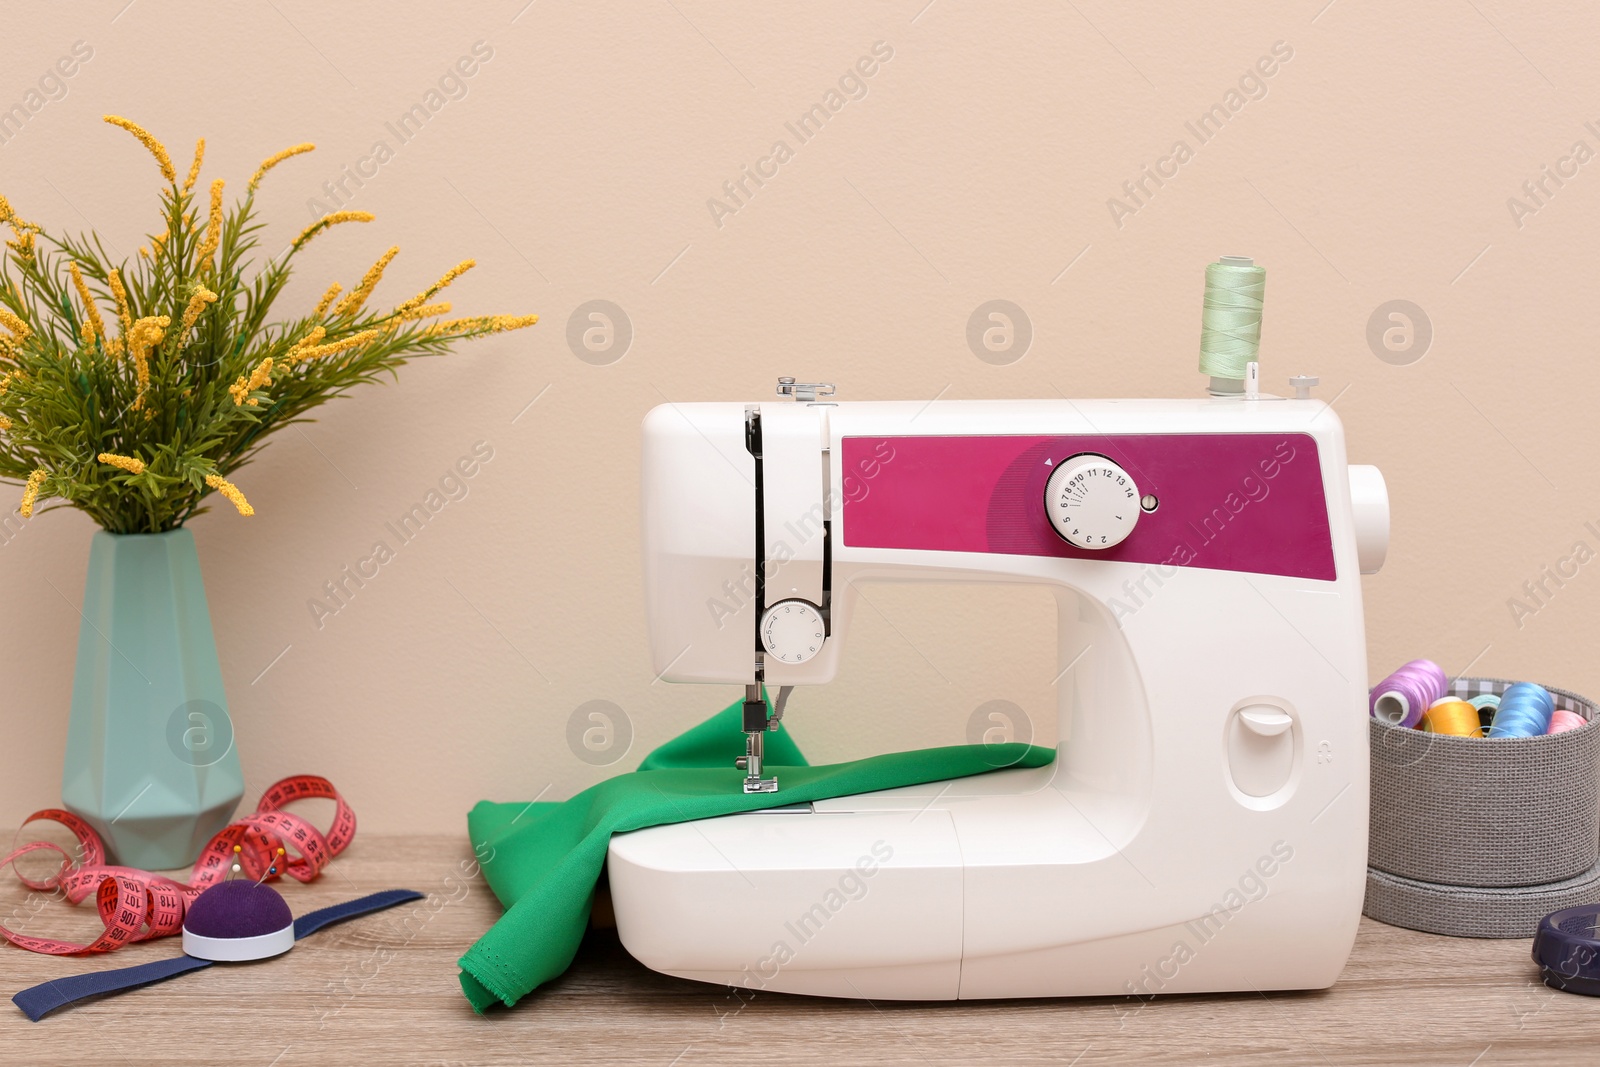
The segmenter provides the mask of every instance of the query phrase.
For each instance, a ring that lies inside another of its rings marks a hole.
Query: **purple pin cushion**
[[[214,961],[242,961],[262,959],[287,952],[294,945],[294,920],[289,907],[280,894],[270,886],[245,880],[233,880],[219,883],[203,891],[186,910],[183,928],[183,950],[189,956]]]

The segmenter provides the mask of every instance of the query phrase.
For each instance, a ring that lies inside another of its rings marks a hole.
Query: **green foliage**
[[[132,262],[112,260],[96,234],[58,238],[16,216],[0,196],[0,223],[9,223],[14,237],[0,266],[0,309],[0,341],[0,477],[38,484],[38,498],[81,509],[108,531],[123,533],[169,531],[202,512],[213,488],[252,459],[273,432],[302,421],[313,408],[400,367],[413,357],[446,353],[454,341],[532,324],[536,317],[493,316],[428,323],[449,306],[422,306],[459,271],[390,312],[369,311],[362,301],[343,301],[300,318],[268,321],[307,235],[282,254],[254,266],[262,227],[254,212],[254,187],[228,209],[196,213],[191,178],[183,187],[173,180],[161,194],[162,232]],[[76,262],[104,325],[97,334],[70,274]],[[216,294],[215,302],[198,306],[192,329],[183,331],[184,315],[201,290]],[[126,290],[126,317],[119,313],[112,271]],[[231,484],[223,486],[246,515],[249,509]],[[129,458],[119,466],[100,460],[102,454]],[[159,339],[144,352],[140,334]],[[141,319],[168,318],[165,329]],[[23,512],[31,513],[32,497],[25,493]]]

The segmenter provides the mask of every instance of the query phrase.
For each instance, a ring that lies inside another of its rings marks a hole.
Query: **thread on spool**
[[[1533,683],[1519,682],[1507,688],[1494,715],[1488,735],[1490,739],[1499,738],[1540,736],[1549,732],[1555,708],[1551,694],[1543,687]]]
[[[1483,737],[1483,732],[1478,710],[1470,703],[1461,699],[1448,698],[1432,703],[1422,717],[1420,727],[1424,732],[1469,737]]]
[[[1245,377],[1248,363],[1257,360],[1264,301],[1265,270],[1247,257],[1226,256],[1206,266],[1199,362],[1199,371],[1214,378],[1242,381]]]
[[[1441,667],[1429,660],[1419,659],[1408,662],[1382,681],[1372,691],[1368,709],[1372,716],[1395,725],[1414,728],[1421,722],[1423,714],[1431,704],[1445,696],[1449,681]]]
[[[1471,697],[1468,702],[1472,704],[1479,712],[1481,726],[1487,731],[1492,722],[1494,712],[1498,709],[1501,699],[1499,695],[1490,693]]]
[[[1552,714],[1548,733],[1555,734],[1582,727],[1587,724],[1587,720],[1579,713],[1565,709],[1557,709]]]

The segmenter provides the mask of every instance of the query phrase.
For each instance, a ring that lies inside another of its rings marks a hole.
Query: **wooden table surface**
[[[215,967],[168,983],[63,1010],[36,1025],[6,1004],[0,1014],[0,1063],[39,1065],[238,1064],[286,1067],[364,1063],[429,1065],[528,1064],[759,1065],[866,1063],[890,1065],[1002,1064],[1436,1064],[1448,1067],[1600,1062],[1600,1000],[1554,992],[1539,982],[1527,941],[1461,940],[1420,934],[1363,920],[1354,954],[1337,986],[1321,992],[1166,997],[1142,1004],[1130,998],[913,1004],[816,999],[768,993],[736,996],[728,990],[654,974],[629,958],[610,931],[592,931],[571,971],[515,1008],[477,1017],[459,993],[455,960],[500,914],[485,884],[458,875],[472,854],[463,836],[398,840],[362,837],[314,885],[289,884],[284,892],[296,913],[386,888],[409,887],[431,898],[328,929],[275,961]],[[0,945],[0,989],[7,994],[56,977],[177,955],[176,939],[87,960],[51,958]],[[99,927],[92,910],[33,895],[13,881],[0,885],[0,923],[40,935],[87,940]]]

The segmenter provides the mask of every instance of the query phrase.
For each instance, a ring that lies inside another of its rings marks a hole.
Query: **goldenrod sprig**
[[[102,452],[96,457],[100,463],[116,467],[135,475],[143,474],[146,469],[145,463],[139,458],[107,452]]]
[[[205,149],[205,140],[202,136],[197,142],[192,164],[182,188],[183,192],[187,194],[192,191],[200,173]]]
[[[80,334],[85,348],[103,340],[105,335],[103,321],[84,280],[78,263],[74,259],[70,264],[70,276],[84,308],[84,318],[80,325]]]
[[[332,226],[347,222],[371,222],[376,218],[372,213],[363,211],[337,211],[324,216],[316,222],[305,228],[292,242],[292,247],[297,250],[302,247],[314,237]]]
[[[249,191],[254,192],[266,173],[283,161],[297,155],[313,151],[316,146],[312,143],[301,143],[280,151],[262,162],[250,180],[248,186]]]
[[[519,316],[505,315],[492,315],[455,319],[431,325],[423,330],[424,335],[432,337],[444,335],[479,335],[504,332],[530,327],[538,322],[540,316],[534,315]]]
[[[386,268],[398,254],[400,250],[398,246],[392,246],[368,269],[357,288],[349,293],[333,310],[334,317],[358,314],[381,279]]]
[[[224,184],[223,179],[217,179],[212,183],[210,191],[210,205],[206,237],[198,252],[199,268],[203,273],[213,269],[214,255],[220,243],[223,223],[223,214],[222,199]]]
[[[237,486],[218,475],[212,474],[205,477],[206,485],[219,492],[234,505],[240,515],[247,517],[254,515],[254,510]]]
[[[313,320],[321,319],[327,311],[329,307],[342,290],[342,285],[335,280],[330,286],[318,303],[309,317]]]
[[[0,324],[11,332],[16,342],[20,343],[26,341],[32,332],[26,322],[7,309],[0,307]]]
[[[377,339],[383,331],[376,329],[368,329],[330,343],[301,349],[298,355],[298,360],[316,359],[347,351]]]
[[[258,399],[250,395],[270,383],[273,361],[271,357],[266,357],[258,364],[248,377],[241,375],[229,389],[235,406],[247,404],[253,407],[258,405]]]
[[[196,321],[207,305],[216,302],[218,295],[202,286],[195,291],[184,311],[181,321],[176,347],[181,352]]]
[[[162,340],[171,321],[170,316],[143,317],[135,321],[132,332],[128,340],[128,349],[136,368],[136,395],[132,408],[137,411],[143,408],[150,381],[149,362],[148,358],[150,350]]]
[[[42,468],[37,468],[28,476],[19,508],[20,515],[26,519],[32,516],[34,505],[36,501],[47,476],[47,472]]]
[[[144,128],[120,116],[106,115],[103,121],[126,130],[138,139],[151,153],[157,160],[163,178],[170,183],[176,183],[176,174],[170,157],[165,146]]]
[[[132,331],[132,318],[126,289],[123,283],[118,270],[114,268],[108,271],[108,284],[112,291],[116,304],[121,331],[121,342],[124,346]]]
[[[395,308],[395,314],[402,314],[423,305],[441,290],[447,287],[456,279],[477,265],[475,260],[468,259],[459,263],[448,271],[428,289]]]

